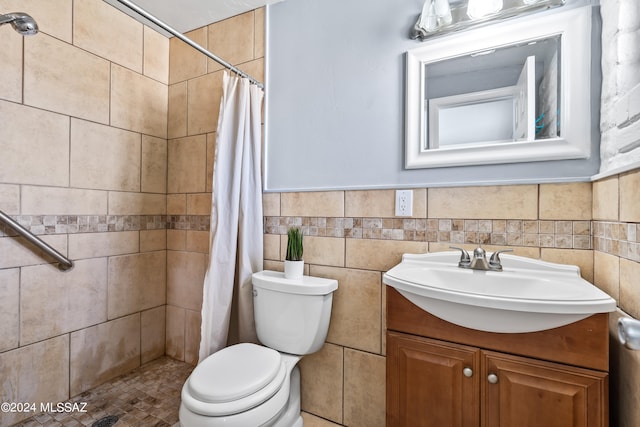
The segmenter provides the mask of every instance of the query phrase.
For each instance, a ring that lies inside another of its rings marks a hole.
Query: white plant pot
[[[293,261],[285,260],[284,270],[285,278],[288,279],[298,279],[302,278],[304,269],[304,260],[298,261]]]

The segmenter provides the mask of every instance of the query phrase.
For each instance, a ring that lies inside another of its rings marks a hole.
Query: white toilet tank
[[[254,311],[257,336],[263,345],[282,352],[299,355],[311,354],[319,350],[324,344],[328,330],[332,304],[332,296],[338,285],[337,280],[305,276],[300,279],[284,279],[284,273],[266,270],[253,274],[252,281],[254,289]]]

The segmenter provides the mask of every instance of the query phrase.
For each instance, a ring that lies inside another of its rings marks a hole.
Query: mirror
[[[590,71],[591,7],[581,7],[518,19],[425,42],[422,46],[407,52],[406,121],[405,168],[420,168],[584,158],[590,157],[591,86]]]

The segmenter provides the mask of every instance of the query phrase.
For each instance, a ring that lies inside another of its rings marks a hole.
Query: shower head
[[[19,12],[15,12],[2,15],[0,15],[0,25],[10,23],[14,29],[20,34],[24,36],[29,35],[35,35],[38,31],[38,27],[34,19],[29,15],[25,13]]]

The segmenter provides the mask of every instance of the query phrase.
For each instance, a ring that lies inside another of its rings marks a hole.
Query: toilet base
[[[301,416],[300,397],[300,372],[298,366],[295,366],[291,372],[290,387],[290,396],[285,410],[276,421],[273,425],[273,427],[303,427],[303,421]]]
[[[303,420],[301,416],[300,397],[300,372],[298,367],[294,366],[290,374],[290,386],[289,395],[287,403],[282,410],[267,422],[255,427],[303,427]],[[181,421],[172,427],[191,427],[192,423],[198,426],[218,425],[213,418],[201,417],[187,410],[181,404],[180,413]],[[292,363],[297,363],[298,358]]]

